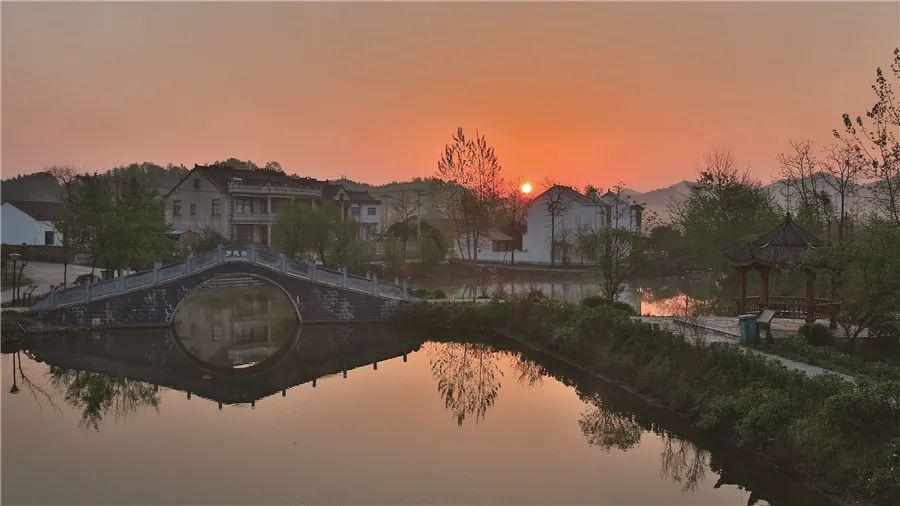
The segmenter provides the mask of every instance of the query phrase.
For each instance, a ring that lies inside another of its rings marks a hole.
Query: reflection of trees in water
[[[652,430],[662,439],[663,447],[660,457],[660,476],[681,484],[683,492],[693,491],[704,480],[706,471],[709,467],[709,453],[690,442],[660,428],[651,426],[644,427],[633,413],[618,412],[605,405],[598,395],[582,396],[582,399],[591,405],[581,416],[578,424],[590,445],[599,447],[606,451],[611,449],[628,450],[638,445],[645,430]]]
[[[592,405],[589,409],[582,413],[579,421],[579,425],[589,444],[593,446],[597,446],[607,451],[613,448],[621,450],[627,450],[632,448],[640,442],[643,429],[636,420],[633,414],[626,415],[617,413],[607,408],[599,397],[595,396],[585,400]]]
[[[111,414],[118,420],[131,415],[141,408],[150,406],[157,410],[160,400],[154,385],[127,379],[111,377],[100,373],[73,370],[51,366],[49,374],[51,383],[64,394],[65,400],[72,406],[82,410],[82,424],[99,431],[99,425],[103,418]]]
[[[493,405],[499,393],[501,378],[503,374],[500,364],[501,354],[494,352],[488,345],[472,343],[449,343],[432,343],[426,346],[433,375],[437,383],[437,387],[446,407],[456,418],[460,427],[467,416],[475,416],[476,422],[483,419],[489,407]]]
[[[546,373],[543,367],[538,363],[528,359],[522,354],[512,356],[511,365],[516,374],[516,379],[519,384],[528,387],[533,387],[542,384],[543,378]]]
[[[8,355],[12,361],[12,385],[10,389],[10,394],[17,394],[20,392],[19,385],[21,384],[31,395],[41,409],[43,407],[42,399],[46,400],[52,409],[57,412],[62,412],[54,401],[53,397],[40,386],[32,381],[25,373],[22,367],[21,351],[17,351]]]
[[[661,458],[660,474],[663,478],[670,479],[681,484],[683,492],[696,490],[699,483],[703,481],[708,467],[709,456],[708,452],[699,448],[689,441],[674,436],[668,433],[662,433],[663,447]]]

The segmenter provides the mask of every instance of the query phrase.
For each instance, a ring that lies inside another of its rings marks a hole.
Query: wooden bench
[[[776,311],[772,309],[765,309],[761,311],[758,317],[758,328],[765,329],[766,333],[766,340],[772,342],[771,325],[773,320],[776,315]]]

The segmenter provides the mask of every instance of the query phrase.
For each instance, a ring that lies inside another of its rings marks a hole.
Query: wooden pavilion
[[[771,270],[783,267],[798,265],[808,251],[824,245],[822,241],[793,221],[791,214],[787,213],[783,222],[770,231],[760,236],[754,241],[726,249],[724,253],[738,272],[739,284],[738,310],[740,314],[772,309],[780,316],[802,318],[811,323],[818,317],[829,318],[833,323],[841,303],[827,299],[815,297],[816,270],[812,267],[806,267],[806,297],[769,296],[769,278]],[[747,297],[747,272],[754,269],[759,273],[761,294],[753,297]]]

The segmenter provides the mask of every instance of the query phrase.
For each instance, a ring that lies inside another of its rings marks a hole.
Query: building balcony
[[[235,211],[232,215],[232,223],[239,224],[271,224],[276,222],[278,218],[278,213],[267,213],[247,212]]]
[[[321,190],[313,188],[303,188],[263,185],[249,185],[239,182],[232,181],[227,183],[228,193],[234,195],[261,196],[301,197],[310,198],[316,198],[321,197]]]

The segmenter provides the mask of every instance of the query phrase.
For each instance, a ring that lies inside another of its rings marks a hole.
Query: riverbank
[[[767,359],[746,353],[736,346],[723,343],[699,345],[656,326],[636,321],[624,310],[607,306],[589,307],[552,301],[534,295],[502,304],[460,304],[417,307],[397,319],[407,325],[489,329],[505,335],[619,383],[689,418],[693,424],[730,444],[745,448],[846,503],[867,502],[894,503],[900,494],[900,406],[900,382],[865,380],[852,384],[829,374],[813,377],[787,369]]]
[[[28,313],[12,310],[3,310],[0,316],[0,344],[3,352],[13,351],[19,348],[22,342],[30,336],[43,335],[61,332],[67,332],[77,329],[71,326],[55,326],[47,325],[41,322],[35,317],[33,313]]]

